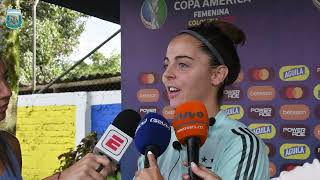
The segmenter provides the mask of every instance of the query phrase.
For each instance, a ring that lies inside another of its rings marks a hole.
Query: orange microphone
[[[176,107],[174,118],[172,124],[174,128],[176,136],[179,142],[184,145],[188,145],[187,146],[188,161],[189,167],[191,162],[199,164],[199,151],[200,147],[204,144],[206,140],[208,135],[208,131],[209,123],[208,114],[204,104],[199,101],[189,101]],[[191,180],[199,179],[189,168],[189,173]]]

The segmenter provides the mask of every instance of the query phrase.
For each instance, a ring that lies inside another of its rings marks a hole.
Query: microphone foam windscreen
[[[185,144],[186,143],[186,139],[192,137],[196,137],[200,138],[201,143],[200,145],[204,144],[206,138],[207,140],[209,123],[208,114],[204,104],[202,102],[198,101],[189,101],[187,102],[182,104],[176,107],[174,118],[172,124],[174,128],[176,136],[178,140],[181,144]]]
[[[150,112],[151,113],[147,113],[140,123],[136,131],[134,140],[137,148],[140,153],[143,154],[145,153],[145,148],[150,145],[155,145],[159,147],[159,156],[164,152],[169,144],[171,136],[171,130],[170,125],[166,119],[162,116],[158,114]]]
[[[135,111],[130,109],[126,109],[126,110],[121,111],[116,117],[113,122],[112,125],[116,127],[120,130],[122,131],[129,136],[133,138],[135,134],[135,132],[141,119],[140,115]]]

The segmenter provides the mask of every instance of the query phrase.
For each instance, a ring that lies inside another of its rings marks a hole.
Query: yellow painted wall
[[[71,106],[65,105],[63,106],[44,106],[22,107],[18,107],[17,126],[16,134],[21,144],[22,156],[22,172],[24,180],[38,180],[53,174],[54,170],[58,168],[60,163],[57,157],[61,154],[68,151],[69,148],[75,148],[76,114],[76,106]]]

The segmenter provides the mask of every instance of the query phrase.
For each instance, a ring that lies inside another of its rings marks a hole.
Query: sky
[[[84,32],[81,35],[79,40],[80,44],[75,48],[73,52],[69,57],[69,59],[73,61],[77,61],[79,60],[100,44],[107,39],[120,28],[120,25],[103,20],[94,17],[90,17],[88,18],[87,18]],[[99,49],[98,51],[104,54],[106,56],[104,57],[108,57],[114,53],[121,53],[121,47],[120,43],[121,33],[120,33],[112,39]]]

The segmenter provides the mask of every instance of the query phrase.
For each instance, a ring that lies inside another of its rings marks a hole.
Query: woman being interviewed
[[[175,107],[189,100],[199,100],[203,102],[208,112],[209,117],[215,118],[215,124],[209,127],[209,132],[207,140],[200,150],[199,158],[200,167],[191,162],[192,171],[200,177],[209,180],[221,179],[225,180],[238,179],[249,179],[264,180],[269,179],[269,163],[267,155],[265,151],[265,144],[244,125],[238,121],[230,120],[220,108],[224,87],[233,83],[237,78],[240,71],[240,63],[236,48],[238,44],[243,45],[245,40],[245,36],[243,32],[233,25],[226,22],[216,21],[218,22],[203,22],[200,26],[195,26],[179,32],[169,43],[164,61],[164,72],[162,78],[164,84],[167,91],[171,106]],[[156,163],[152,154],[148,155],[150,162],[150,168],[143,169],[144,156],[139,159],[138,164],[140,170],[136,172],[135,179],[182,179],[189,179],[190,177],[186,174],[187,170],[185,161],[187,158],[187,151],[185,147],[180,150],[176,150],[170,145],[166,151],[158,158],[158,162]],[[178,141],[172,129],[172,134],[171,142]],[[178,160],[179,152],[182,157]]]

